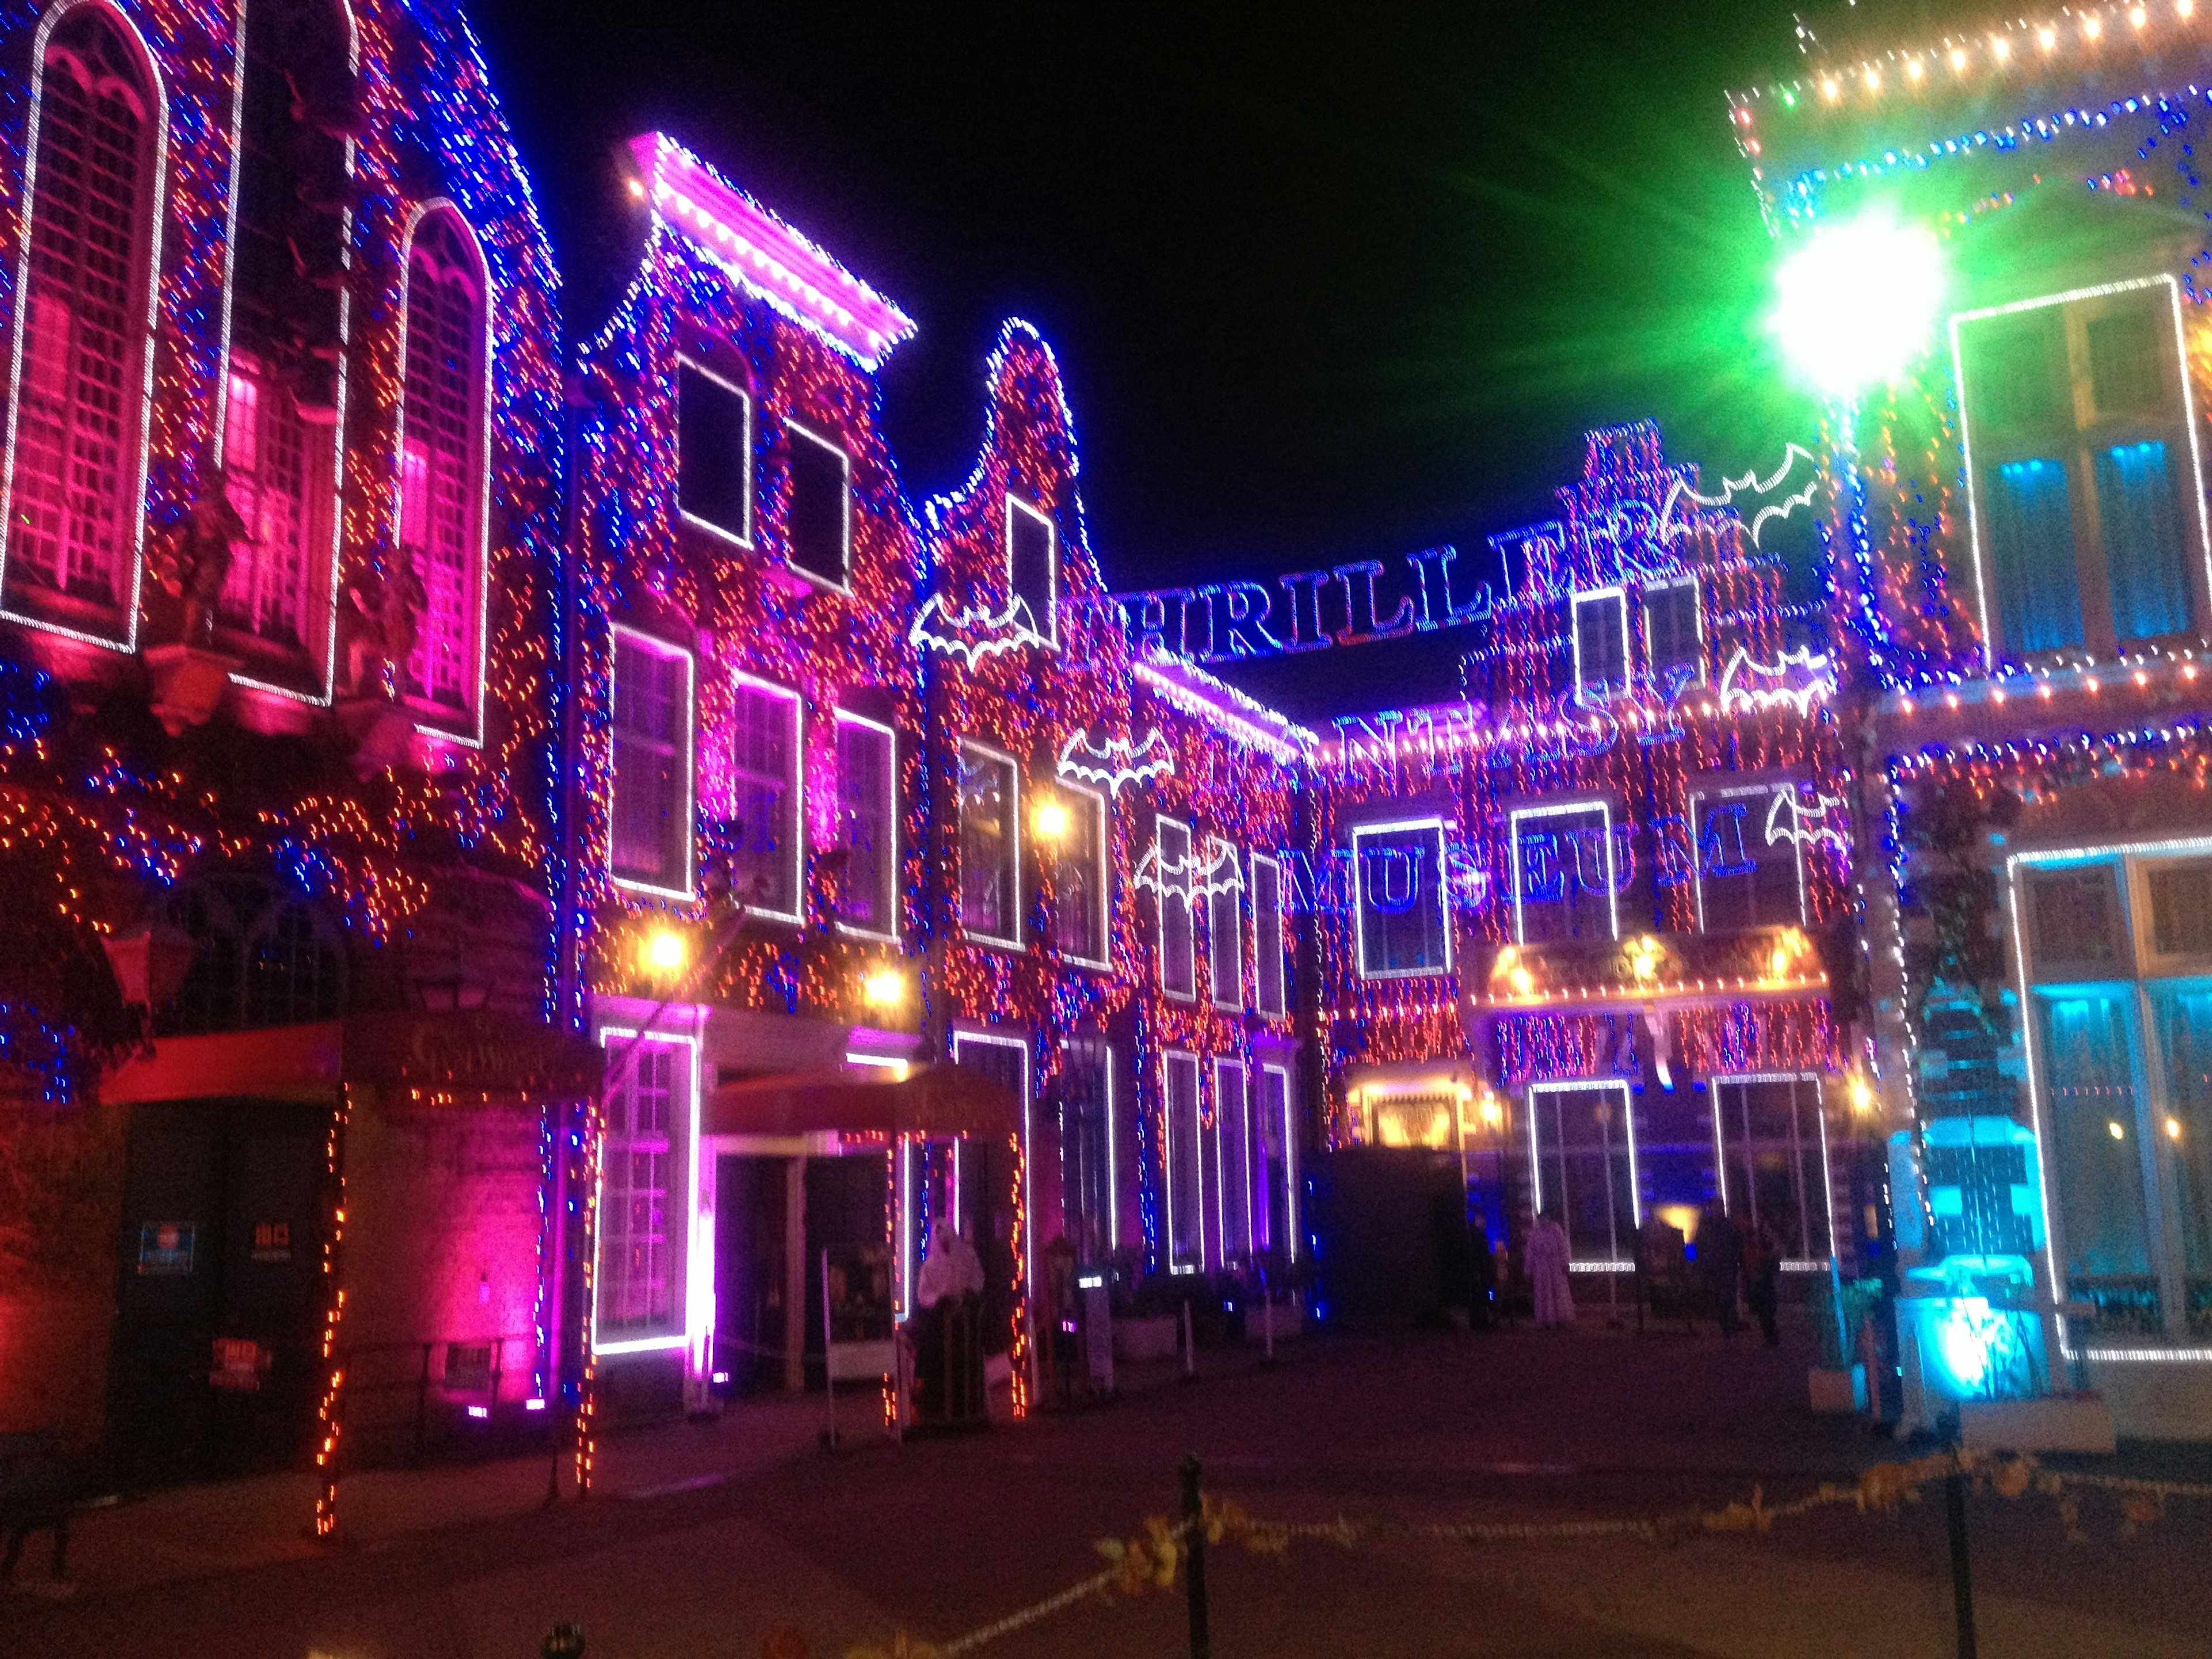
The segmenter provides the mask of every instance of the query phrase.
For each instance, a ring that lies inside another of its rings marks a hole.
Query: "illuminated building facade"
[[[1467,659],[1468,702],[1339,722],[1316,757],[1313,838],[1300,873],[1325,972],[1322,1018],[1335,1142],[1429,1146],[1461,1154],[1475,1207],[1501,1244],[1541,1208],[1561,1220],[1578,1271],[1627,1272],[1644,1218],[1656,1212],[1691,1236],[1707,1204],[1774,1227],[1791,1267],[1823,1269],[1869,1231],[1856,1203],[1845,1073],[1855,1062],[1850,779],[1815,588],[1757,543],[1726,492],[1701,496],[1695,471],[1668,462],[1656,428],[1645,423],[1589,434],[1583,477],[1559,491],[1559,518],[1496,538],[1508,591],[1490,599],[1488,636]]]
[[[1938,38],[1817,40],[1798,79],[1733,95],[1729,113],[1771,228],[1830,325],[1824,441],[1830,489],[1824,536],[1832,623],[1849,701],[1865,709],[1868,916],[1900,1245],[1929,1414],[1951,1398],[2095,1388],[2124,1434],[2212,1432],[2212,842],[2206,816],[2212,577],[2203,459],[2207,392],[2203,189],[2196,149],[2212,112],[2212,38],[2191,0],[2057,9]],[[1838,289],[1859,248],[1888,249],[1930,274],[1902,340]]]

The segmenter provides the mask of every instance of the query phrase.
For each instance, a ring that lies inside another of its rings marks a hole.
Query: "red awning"
[[[945,1061],[920,1068],[903,1079],[854,1075],[840,1067],[721,1084],[708,1097],[702,1116],[701,1133],[792,1135],[824,1132],[935,1137],[1009,1137],[1022,1132],[1022,1103],[1016,1095],[980,1072]]]

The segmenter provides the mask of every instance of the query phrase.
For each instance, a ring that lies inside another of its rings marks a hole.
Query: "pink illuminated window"
[[[686,896],[692,890],[693,784],[693,668],[690,654],[619,628],[614,635],[611,866],[616,879]]]
[[[681,1170],[683,1143],[678,1134],[688,1109],[681,1062],[686,1051],[676,1044],[649,1042],[639,1044],[609,1103],[603,1155],[599,1217],[599,1331],[601,1340],[669,1334],[677,1328],[675,1284],[680,1274],[668,1207]],[[622,1062],[611,1055],[611,1070]]]
[[[427,701],[459,709],[473,707],[478,650],[482,483],[483,281],[481,265],[465,228],[454,215],[442,210],[427,216],[416,232],[409,270],[400,530],[401,550],[422,591],[418,635],[410,666],[413,692]]]
[[[129,601],[138,524],[149,251],[151,234],[155,100],[137,53],[100,8],[83,6],[52,31],[44,65],[15,435],[8,573],[9,579],[111,606]]]
[[[235,360],[228,381],[224,467],[229,498],[252,539],[235,548],[221,601],[223,623],[283,645],[299,646],[306,635],[311,527],[307,430],[287,388],[265,379],[258,367],[242,355]]]

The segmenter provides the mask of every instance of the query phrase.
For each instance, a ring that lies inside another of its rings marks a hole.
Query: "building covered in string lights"
[[[1785,265],[1785,343],[1826,392],[1825,561],[1840,671],[1864,737],[1865,888],[1899,1249],[1908,1265],[1900,1330],[1931,1416],[1949,1398],[2094,1387],[2125,1432],[2204,1435],[2212,1425],[2212,835],[2206,799],[2212,576],[2205,489],[2207,204],[2197,152],[2212,117],[2212,33],[2191,0],[2058,8],[1942,34],[1871,40],[1847,18],[1811,37],[1798,78],[1733,95],[1729,112]]]

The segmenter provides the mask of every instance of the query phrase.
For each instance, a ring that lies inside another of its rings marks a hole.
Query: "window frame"
[[[1610,935],[1615,941],[1620,939],[1619,896],[1620,880],[1610,799],[1603,797],[1577,799],[1510,809],[1508,814],[1508,851],[1514,910],[1514,944],[1527,945],[1525,921],[1525,885],[1521,852],[1521,825],[1527,820],[1599,811],[1602,817]]]
[[[1708,873],[1704,870],[1701,805],[1705,803],[1742,799],[1767,799],[1786,793],[1795,800],[1802,793],[1806,780],[1789,779],[1758,783],[1738,783],[1708,788],[1691,787],[1686,793],[1692,882],[1698,931],[1701,934],[1712,931],[1707,919],[1705,884]],[[1808,926],[1810,902],[1805,844],[1794,835],[1787,839],[1797,894],[1797,914],[1785,921],[1755,921],[1748,927]],[[1729,926],[1723,931],[1741,932],[1741,926]],[[1763,824],[1758,832],[1763,838],[1766,833]],[[1761,846],[1777,844],[1762,839]]]
[[[1271,1075],[1282,1078],[1283,1103],[1282,1141],[1285,1187],[1285,1221],[1288,1237],[1279,1243],[1286,1261],[1294,1263],[1298,1258],[1299,1221],[1297,1127],[1296,1121],[1296,1079],[1291,1065],[1261,1061],[1258,1068],[1261,1075],[1261,1111],[1266,1109],[1266,1079]],[[1271,1239],[1271,1248],[1276,1248],[1276,1242]]]
[[[1627,694],[1633,683],[1632,646],[1626,588],[1619,584],[1573,592],[1570,600],[1570,637],[1575,669],[1573,701],[1586,706],[1603,706]],[[1619,617],[1620,684],[1605,680],[1594,692],[1583,665],[1582,617],[1585,605],[1610,602]]]
[[[467,464],[473,475],[469,529],[464,543],[474,559],[476,579],[472,626],[475,667],[472,686],[463,705],[471,729],[459,732],[448,724],[416,722],[417,732],[477,749],[483,745],[489,628],[490,501],[493,444],[492,403],[493,319],[500,298],[479,234],[459,204],[438,195],[416,207],[403,241],[398,354],[401,389],[394,427],[391,545],[395,550],[405,546],[403,507],[406,491],[409,335],[412,325],[416,246],[426,224],[442,213],[457,227],[472,257],[477,284],[477,356],[471,389],[474,407],[469,422],[473,453]],[[419,714],[439,708],[427,694],[404,700]]]
[[[1645,680],[1656,690],[1662,690],[1653,650],[1650,600],[1657,595],[1676,592],[1686,587],[1690,591],[1695,652],[1692,673],[1681,682],[1680,690],[1708,684],[1707,645],[1701,580],[1694,570],[1678,576],[1644,582],[1638,590],[1638,610],[1644,638]]]
[[[1046,565],[1048,589],[1045,616],[1034,619],[1039,624],[1033,636],[1048,649],[1058,650],[1057,608],[1060,586],[1057,527],[1051,517],[1038,507],[1008,490],[1006,494],[1005,550],[1010,609],[1014,599],[1024,597],[1018,592],[1014,565],[1014,522],[1018,510],[1042,526],[1046,536]]]
[[[1284,1018],[1288,1013],[1291,974],[1285,961],[1281,860],[1255,848],[1249,856],[1251,870],[1249,893],[1252,931],[1254,1011],[1265,1019]],[[1272,959],[1275,972],[1275,988],[1279,994],[1271,1006],[1266,995],[1267,977],[1262,966],[1270,961],[1267,940],[1263,936],[1263,928],[1271,926],[1273,933]],[[1261,904],[1258,871],[1264,864],[1273,877],[1274,902],[1270,915]]]
[[[1239,1258],[1249,1263],[1256,1254],[1256,1231],[1253,1224],[1253,1190],[1252,1169],[1254,1146],[1250,1066],[1241,1055],[1217,1055],[1213,1060],[1215,1164],[1218,1256],[1224,1267]],[[1233,1248],[1229,1223],[1230,1170],[1226,1156],[1228,1129],[1224,1079],[1233,1073],[1237,1079],[1241,1112],[1242,1164],[1237,1174],[1243,1190],[1242,1205],[1244,1234],[1241,1247]]]
[[[1419,818],[1360,823],[1352,827],[1351,838],[1355,957],[1358,976],[1363,980],[1396,980],[1452,976],[1456,972],[1449,878],[1449,835],[1446,819],[1439,813]],[[1364,925],[1366,866],[1360,855],[1362,836],[1402,833],[1414,830],[1434,830],[1437,840],[1437,899],[1443,955],[1443,965],[1402,969],[1370,969],[1365,945]]]
[[[1182,903],[1187,915],[1191,907],[1190,894],[1194,839],[1190,823],[1162,812],[1155,813],[1155,891],[1158,900],[1155,932],[1156,959],[1161,994],[1173,1002],[1194,1003],[1198,999],[1194,927],[1188,939],[1188,989],[1177,991],[1169,984],[1167,921],[1170,903]],[[1183,856],[1175,866],[1168,865],[1165,848],[1166,830],[1172,828],[1183,836]]]
[[[885,821],[891,838],[884,871],[885,889],[881,896],[892,924],[888,930],[869,929],[846,920],[842,914],[835,920],[838,931],[853,937],[896,944],[901,936],[899,897],[902,884],[898,733],[895,726],[840,708],[834,714],[835,735],[841,740],[838,757],[838,800],[840,821],[839,847],[849,848],[843,823],[846,780],[841,735],[848,725],[879,733],[887,743]]]
[[[1207,1266],[1204,1204],[1204,1067],[1198,1052],[1184,1048],[1165,1048],[1162,1052],[1161,1139],[1164,1224],[1161,1251],[1168,1275],[1203,1273]],[[1176,1193],[1177,1162],[1174,1073],[1179,1062],[1187,1062],[1191,1080],[1191,1152],[1200,1165],[1191,1175],[1196,1184],[1196,1261],[1177,1261]]]
[[[1243,953],[1243,859],[1234,843],[1218,836],[1208,838],[1212,856],[1201,874],[1207,918],[1208,994],[1212,1007],[1219,1012],[1242,1013],[1247,1008]],[[1234,997],[1224,999],[1221,993],[1221,951],[1224,938],[1233,956]],[[1231,884],[1224,888],[1217,884],[1215,876],[1226,866],[1231,872]],[[1228,908],[1230,927],[1220,927],[1220,908],[1224,902]]]
[[[951,1035],[951,1060],[957,1066],[963,1047],[991,1047],[1012,1048],[1021,1057],[1021,1213],[1026,1224],[1035,1217],[1033,1116],[1036,1082],[1036,1060],[1030,1035],[1008,1028],[957,1025]],[[1020,1263],[1024,1290],[1034,1295],[1036,1282],[1036,1225],[1023,1225],[1023,1250]]]
[[[791,809],[792,830],[788,855],[792,876],[792,908],[787,911],[754,903],[744,906],[748,915],[792,925],[804,925],[807,896],[805,889],[807,834],[805,742],[806,714],[805,696],[796,688],[782,685],[746,671],[732,669],[730,672],[732,725],[734,728],[738,696],[745,693],[761,694],[792,705],[791,769],[785,786]],[[726,747],[729,752],[731,817],[736,817],[738,790],[743,779],[758,775],[738,765],[734,752],[734,729]]]
[[[1096,856],[1093,867],[1096,939],[1103,954],[1096,958],[1079,955],[1061,948],[1061,960],[1069,965],[1097,971],[1112,972],[1112,892],[1111,805],[1104,792],[1061,780],[1056,787],[1064,799],[1071,797],[1096,809]],[[1064,860],[1055,853],[1054,912],[1055,943],[1058,939],[1059,892],[1058,867]]]
[[[852,593],[854,538],[853,532],[854,458],[851,451],[840,442],[795,416],[784,417],[787,444],[808,441],[838,456],[844,481],[840,493],[841,512],[840,580],[832,580],[807,568],[793,556],[788,518],[797,494],[796,473],[787,460],[787,495],[782,555],[785,568],[817,587],[848,596]]]
[[[699,1211],[701,1039],[694,1033],[657,1030],[649,1024],[644,1026],[603,1025],[597,1034],[602,1050],[611,1050],[617,1040],[639,1050],[648,1047],[681,1048],[689,1057],[674,1069],[683,1093],[684,1133],[669,1134],[672,1158],[681,1145],[684,1167],[670,1178],[667,1239],[672,1256],[670,1279],[671,1322],[675,1330],[601,1340],[599,1298],[594,1300],[590,1335],[592,1354],[605,1356],[676,1350],[691,1346],[695,1334],[703,1334],[704,1322],[694,1295],[692,1251],[694,1221]],[[603,1152],[598,1190],[592,1196],[601,1222],[594,1228],[592,1266],[595,1283],[606,1284],[604,1252],[610,1231],[604,1224],[609,1162]],[[633,1057],[623,1085],[627,1091],[635,1090],[635,1067]],[[675,1209],[680,1192],[683,1208]]]
[[[2068,312],[2117,296],[2163,288],[2169,299],[2165,319],[2176,356],[2180,418],[2149,418],[2126,423],[2132,428],[2160,427],[2169,443],[2179,428],[2186,435],[2190,474],[2174,480],[2183,516],[2182,548],[2188,612],[2184,630],[2205,627],[2212,600],[2212,520],[2205,504],[2205,473],[2196,393],[2188,362],[2188,334],[2181,311],[2179,283],[2170,273],[2082,287],[2003,304],[1955,312],[1948,319],[1953,382],[1959,394],[1960,437],[1967,495],[1970,550],[1984,672],[1995,673],[2000,653],[1999,630],[1992,621],[1993,577],[1981,478],[1983,471],[2007,463],[2017,445],[1994,444],[1996,455],[1977,458],[1975,432],[1978,424],[1965,371],[1963,327],[2054,307]],[[2058,647],[2105,657],[2146,641],[2120,641],[2114,616],[2112,576],[2100,512],[2082,510],[2081,489],[2095,483],[2073,477],[2079,465],[2112,447],[2111,422],[2102,418],[2084,428],[2076,416],[2063,432],[2054,426],[2042,448],[2060,447],[2074,494],[2073,555],[2081,603],[2081,645]],[[2072,383],[2071,346],[2067,347],[2069,384]],[[2024,658],[2028,653],[2007,643],[2004,647]]]
[[[608,672],[608,781],[605,868],[611,883],[623,890],[687,901],[697,896],[697,739],[699,719],[696,659],[691,651],[634,626],[618,623],[611,625]],[[621,641],[625,636],[642,645],[648,653],[662,659],[680,659],[684,664],[685,716],[678,771],[683,782],[683,810],[678,820],[682,826],[684,881],[679,886],[623,875],[617,871],[615,854],[617,795],[619,787],[617,745],[620,732],[615,711],[619,708],[617,684],[622,653]]]
[[[7,581],[8,566],[15,552],[15,509],[32,257],[37,230],[39,136],[46,95],[49,45],[53,30],[79,9],[73,4],[49,5],[33,35],[28,125],[22,158],[21,231],[16,258],[5,433],[7,465],[0,471],[0,617],[124,654],[136,654],[144,580],[147,485],[150,472],[152,420],[169,165],[169,96],[158,59],[134,20],[114,4],[98,7],[102,20],[121,34],[126,49],[136,53],[144,78],[139,91],[149,100],[151,131],[141,185],[146,244],[143,265],[135,275],[143,289],[144,323],[131,342],[137,362],[125,366],[125,387],[137,381],[136,462],[123,468],[131,483],[118,503],[130,517],[128,598],[120,606],[123,637],[119,640],[47,617],[11,603],[15,592]]]
[[[680,520],[729,545],[751,551],[756,544],[757,494],[756,402],[751,391],[689,353],[677,353],[678,383],[674,447],[677,456],[675,500]],[[681,374],[688,368],[738,398],[743,406],[743,532],[735,532],[696,514],[684,505],[681,487]]]
[[[956,892],[961,935],[965,940],[994,948],[1018,951],[1024,949],[1021,837],[1022,802],[1021,765],[1014,756],[972,738],[963,738],[957,742],[962,771],[964,775],[970,750],[1005,767],[1010,781],[1006,825],[1007,849],[1004,871],[1011,884],[1010,913],[1012,924],[1009,935],[994,935],[969,927],[965,915],[964,893]],[[960,839],[961,880],[964,888],[966,849],[965,777],[956,789]]]

